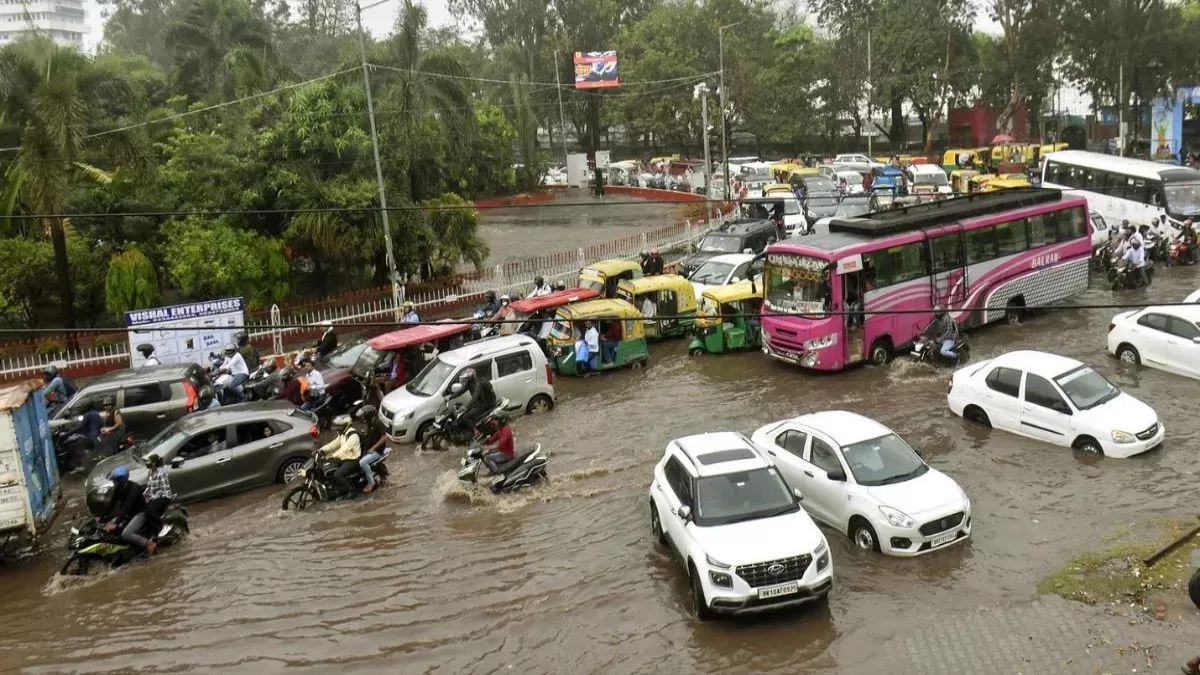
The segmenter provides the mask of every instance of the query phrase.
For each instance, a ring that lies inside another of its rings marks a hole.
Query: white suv
[[[776,470],[743,435],[731,431],[683,437],[669,443],[661,461],[656,465],[650,492],[651,531],[660,543],[668,543],[677,553],[689,573],[694,614],[701,620],[709,618],[715,613],[743,614],[825,599],[833,584],[832,558],[824,536],[800,505],[800,491],[790,491]]]

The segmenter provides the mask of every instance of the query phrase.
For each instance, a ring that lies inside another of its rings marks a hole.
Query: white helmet
[[[332,420],[332,424],[335,428],[344,429],[350,426],[352,420],[350,415],[346,414],[342,414],[337,416]]]

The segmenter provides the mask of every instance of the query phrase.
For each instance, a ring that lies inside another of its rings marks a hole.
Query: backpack
[[[61,375],[66,398],[72,398],[77,392],[77,388],[72,379]]]

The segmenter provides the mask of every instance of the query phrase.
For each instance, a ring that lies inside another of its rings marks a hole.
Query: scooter
[[[918,363],[927,363],[931,365],[954,367],[968,361],[970,357],[970,349],[964,336],[960,335],[955,338],[953,350],[957,355],[956,359],[949,359],[941,354],[941,345],[939,340],[928,340],[920,336],[913,345],[911,353],[912,359]]]
[[[68,543],[69,557],[60,570],[60,574],[86,575],[93,563],[106,562],[114,569],[127,563],[141,552],[121,537],[119,532],[108,533],[99,521],[93,518],[85,518],[71,527]],[[162,518],[162,526],[152,539],[162,548],[180,542],[189,532],[186,507],[173,503],[167,506]]]
[[[466,456],[462,461],[462,468],[458,474],[458,479],[463,482],[478,483],[481,472],[485,477],[495,477],[489,486],[494,493],[505,493],[533,486],[539,479],[548,480],[546,469],[548,459],[541,451],[541,445],[537,444],[531,449],[517,453],[513,459],[499,465],[496,473],[492,472],[483,461],[484,448],[476,440],[469,448]]]

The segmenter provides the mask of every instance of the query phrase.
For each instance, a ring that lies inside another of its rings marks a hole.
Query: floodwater
[[[1063,449],[968,425],[948,412],[945,401],[947,374],[901,363],[817,377],[754,353],[689,358],[681,341],[655,346],[649,368],[559,383],[560,406],[550,414],[516,420],[518,444],[538,442],[550,451],[552,483],[517,496],[496,497],[455,483],[456,454],[418,454],[404,446],[389,461],[395,478],[390,488],[367,499],[299,514],[280,512],[281,489],[266,489],[192,508],[194,535],[183,544],[143,563],[81,581],[55,578],[63,553],[61,536],[36,557],[2,570],[0,671],[30,672],[449,673],[859,672],[881,643],[919,615],[1027,600],[1039,578],[1114,529],[1137,519],[1194,511],[1198,382],[1120,364],[1103,351],[1107,322],[1116,309],[1060,311],[1030,318],[1022,326],[992,326],[971,334],[977,360],[1014,348],[1040,348],[1083,359],[1156,408],[1168,431],[1165,449],[1128,460],[1085,458]],[[910,561],[855,552],[844,536],[829,532],[837,580],[828,605],[747,620],[700,623],[691,618],[684,574],[649,535],[646,491],[653,466],[671,437],[720,429],[748,431],[772,420],[829,407],[859,411],[893,427],[963,486],[973,502],[975,526],[971,542]],[[1200,284],[1195,268],[1161,272],[1150,293],[1113,294],[1097,286],[1080,298],[1079,303],[1177,301]]]
[[[558,194],[554,200],[526,207],[521,206],[484,210],[480,212],[479,234],[490,246],[489,266],[535,255],[572,250],[670,225],[678,221],[679,203],[661,203],[615,194],[598,199],[577,188],[563,194]]]

